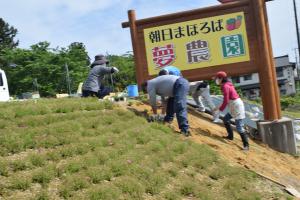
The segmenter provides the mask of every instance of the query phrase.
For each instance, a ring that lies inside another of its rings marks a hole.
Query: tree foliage
[[[57,93],[67,93],[68,91],[66,75],[66,66],[68,67],[71,87],[71,92],[75,93],[80,82],[84,82],[88,74],[90,68],[86,67],[90,64],[90,59],[83,43],[77,42],[73,42],[68,47],[58,48],[51,48],[49,42],[44,41],[33,45],[28,49],[17,48],[18,42],[14,39],[18,31],[7,23],[0,17],[0,68],[4,69],[7,75],[10,94],[13,95],[18,95],[25,92],[33,92],[38,90],[41,96],[46,97],[53,96]],[[109,56],[112,66],[116,66],[120,69],[120,73],[113,75],[114,83],[114,87],[121,92],[127,85],[135,83],[135,72],[133,60],[133,55],[128,55],[120,56],[114,55]],[[107,84],[110,84],[111,79],[108,75],[106,79]]]
[[[17,48],[4,50],[0,57],[0,67],[4,69],[7,73],[10,93],[12,95],[17,95],[26,92],[31,92],[35,90],[36,85],[34,84],[34,80],[37,79],[37,87],[42,97],[43,96],[53,96],[57,93],[67,93],[66,74],[66,70],[65,66],[67,63],[71,80],[71,89],[73,92],[77,90],[78,84],[84,80],[88,72],[89,58],[84,45],[81,43],[73,43],[66,48],[60,48],[52,49],[49,42],[39,42],[39,43],[31,46],[30,49],[25,49]],[[12,67],[11,63],[13,63],[17,66]]]
[[[0,48],[1,50],[5,48],[13,48],[17,46],[18,45],[18,41],[15,41],[14,39],[18,31],[12,26],[11,26],[1,18],[0,19]]]
[[[112,55],[108,56],[109,61],[110,59],[111,66],[115,66],[121,71],[117,74],[115,75],[113,75],[114,85],[115,88],[120,91],[124,90],[126,87],[127,86],[131,84],[136,84],[135,69],[134,64],[133,55],[127,55],[119,56],[115,55]]]
[[[13,49],[5,49],[0,56],[0,68],[4,69],[7,75],[10,93],[12,95],[18,95],[25,92],[34,92],[37,88],[41,96],[46,97],[54,96],[57,93],[68,93],[66,75],[66,63],[68,67],[71,85],[71,92],[75,93],[80,82],[84,82],[88,74],[89,70],[90,59],[83,43],[75,42],[71,44],[66,48],[50,48],[50,42],[40,42],[33,45],[28,49],[15,48]],[[108,58],[112,66],[118,67],[121,71],[117,74],[113,75],[114,87],[117,91],[123,91],[126,86],[132,84],[136,84],[134,63],[132,55],[116,56],[118,55],[110,55]],[[111,85],[111,77],[107,75],[105,84]],[[35,79],[38,81],[36,86]]]

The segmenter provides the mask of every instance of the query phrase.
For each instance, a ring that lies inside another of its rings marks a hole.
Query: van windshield
[[[3,82],[2,73],[0,73],[0,86],[3,86]]]

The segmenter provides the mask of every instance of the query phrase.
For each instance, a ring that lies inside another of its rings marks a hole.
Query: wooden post
[[[136,15],[134,10],[129,10],[128,13],[129,24],[130,28],[132,44],[134,54],[134,58],[136,73],[137,84],[140,86],[142,84],[142,80],[141,77],[143,77],[142,74],[142,66],[140,66],[140,51],[138,41],[138,35],[136,23]]]
[[[259,54],[257,62],[261,87],[262,100],[265,118],[265,120],[276,120],[281,118],[279,111],[280,110],[280,106],[278,98],[279,97],[278,90],[274,61],[272,61],[272,51],[269,36],[270,38],[267,21],[265,17],[264,8],[265,0],[253,0],[251,1],[255,19],[256,27],[256,31],[258,46],[258,54]]]
[[[266,24],[267,33],[269,37],[268,38],[268,42],[270,53],[271,67],[272,65],[273,71],[272,69],[273,79],[275,79],[276,83],[274,86],[276,97],[275,96],[277,103],[277,111],[279,116],[279,120],[282,116],[281,111],[280,97],[280,93],[277,81],[276,66],[275,67],[274,57],[272,49],[272,45],[271,41],[269,25],[268,25],[269,23],[267,14],[266,3],[264,3],[264,12]]]

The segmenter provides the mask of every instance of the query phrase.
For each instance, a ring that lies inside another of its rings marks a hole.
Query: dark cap
[[[100,54],[95,56],[95,61],[97,61],[97,64],[104,64],[109,62],[104,55]]]

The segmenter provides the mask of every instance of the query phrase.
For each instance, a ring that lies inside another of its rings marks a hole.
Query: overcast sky
[[[74,42],[83,42],[87,48],[90,58],[99,53],[103,53],[107,52],[120,55],[132,50],[130,34],[129,29],[121,29],[121,22],[128,21],[127,14],[127,10],[132,9],[136,10],[137,18],[139,19],[175,12],[215,5],[219,4],[217,0],[123,0],[0,0],[0,17],[19,30],[17,37],[20,42],[20,47],[24,48],[28,48],[33,44],[43,41],[47,41],[51,43],[51,47],[65,47]],[[295,53],[294,48],[297,48],[297,42],[292,0],[275,0],[267,3],[274,55],[279,56],[289,54],[291,61],[295,60]],[[300,18],[300,1],[297,0],[298,18]]]

